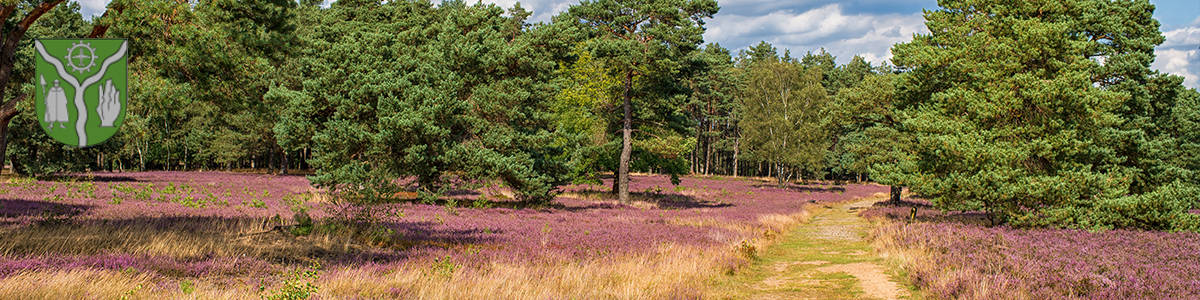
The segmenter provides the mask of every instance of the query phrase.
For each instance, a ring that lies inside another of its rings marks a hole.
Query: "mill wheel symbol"
[[[80,41],[71,45],[65,58],[69,67],[74,71],[81,74],[88,72],[95,64],[97,57],[95,54],[95,49],[90,46],[90,44]]]

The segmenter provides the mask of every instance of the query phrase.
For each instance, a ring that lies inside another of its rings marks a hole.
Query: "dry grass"
[[[182,218],[157,218],[114,220],[82,220],[59,224],[35,225],[0,231],[0,257],[15,257],[114,254],[123,254],[188,260],[209,257],[255,257],[267,260],[304,263],[330,256],[375,252],[379,247],[400,248],[413,246],[399,243],[381,244],[370,241],[369,233],[343,227],[335,231],[318,230],[307,236],[297,237],[280,230],[278,226],[290,224],[289,220],[273,218],[242,218],[186,217]]]
[[[759,217],[757,224],[738,224],[709,217],[667,220],[675,225],[710,226],[725,229],[727,235],[719,246],[697,246],[662,244],[650,251],[588,259],[561,258],[519,263],[493,263],[482,266],[439,268],[428,263],[414,262],[388,271],[352,266],[340,266],[322,270],[314,282],[321,298],[514,299],[659,299],[699,298],[714,294],[708,290],[711,280],[743,266],[784,231],[812,219],[809,212],[788,215],[772,214]],[[79,220],[62,224],[33,225],[0,232],[0,255],[7,257],[78,255],[114,253],[188,259],[207,257],[255,257],[296,265],[334,253],[377,250],[381,247],[399,247],[403,246],[366,244],[352,235],[318,232],[306,237],[294,237],[267,230],[281,222],[261,219],[233,219],[190,217],[117,220]],[[226,274],[202,278],[170,277],[150,272],[80,269],[67,270],[28,270],[0,278],[0,299],[163,299],[229,299],[260,298],[257,282],[264,279],[272,289],[280,285],[279,278],[246,278],[246,274]],[[186,293],[179,285],[184,280],[196,282]],[[656,207],[650,199],[640,199],[647,208]]]
[[[411,266],[395,272],[382,273],[359,269],[344,269],[327,272],[319,283],[323,295],[341,295],[349,297],[376,298],[399,297],[425,299],[692,299],[714,294],[709,290],[709,284],[714,278],[734,272],[776,239],[782,231],[812,219],[808,211],[790,215],[769,215],[760,217],[758,226],[733,224],[710,218],[677,219],[669,222],[679,225],[702,226],[715,226],[737,232],[753,238],[736,240],[730,239],[727,244],[715,247],[705,247],[670,244],[659,245],[654,251],[584,260],[550,260],[537,263],[517,264],[494,263],[484,267],[469,269],[459,269],[449,274],[436,272],[429,266]]]
[[[873,229],[870,234],[871,245],[891,269],[901,270],[905,274],[937,274],[937,276],[925,276],[924,281],[919,283],[923,290],[959,290],[965,281],[970,284],[966,294],[955,296],[959,299],[996,299],[1000,294],[1005,299],[1021,300],[1034,298],[1026,291],[1010,286],[997,286],[992,282],[981,280],[977,271],[967,270],[949,267],[933,259],[936,255],[930,250],[923,247],[898,244],[895,236],[898,232],[893,221],[880,218],[872,219]]]
[[[703,295],[707,281],[741,262],[722,261],[729,259],[740,260],[735,252],[728,249],[701,248],[675,245],[663,245],[654,252],[582,261],[561,260],[527,264],[492,264],[484,267],[461,269],[446,273],[440,272],[427,265],[410,265],[393,272],[382,272],[359,268],[344,268],[326,271],[314,282],[322,298],[355,298],[374,299],[397,298],[438,299],[663,299],[698,298]],[[255,286],[223,284],[198,280],[193,292],[186,294],[178,287],[178,281],[163,282],[157,278],[140,273],[91,270],[33,271],[20,273],[0,279],[0,299],[117,299],[123,296],[135,299],[185,298],[192,299],[224,299],[257,298],[259,293]]]
[[[33,272],[24,272],[0,279],[0,299],[215,299],[237,299],[258,298],[257,290],[246,287],[229,286],[222,283],[196,282],[194,291],[185,292],[177,284],[162,284],[150,275],[113,271],[106,271],[82,269],[82,270]]]
[[[720,264],[732,251],[663,244],[655,252],[582,261],[560,260],[526,264],[505,264],[497,263],[474,269],[460,269],[448,274],[431,271],[428,267],[417,266],[386,274],[359,269],[343,269],[329,272],[319,284],[324,295],[356,296],[366,298],[383,298],[396,297],[430,299],[584,299],[610,298],[629,299],[698,298],[707,279],[726,271]]]
[[[755,238],[733,241],[724,246],[710,247],[662,244],[653,251],[583,260],[569,259],[549,259],[534,263],[495,263],[481,267],[456,268],[448,271],[429,264],[410,264],[393,271],[378,271],[365,268],[345,267],[323,271],[314,283],[323,298],[341,298],[496,299],[687,299],[704,297],[710,280],[744,265],[755,252],[766,247],[780,231],[810,219],[810,215],[806,212],[792,215],[771,215],[759,217],[759,226],[733,225],[710,218],[672,221],[677,223],[698,226],[720,226]],[[66,271],[26,271],[0,279],[0,299],[52,299],[71,298],[112,299],[126,297],[133,299],[175,298],[196,299],[258,298],[256,286],[221,284],[228,279],[196,280],[193,292],[186,294],[178,287],[179,278],[167,279],[138,272],[108,271],[82,269]],[[217,250],[221,255],[252,254],[266,249],[248,249],[236,239],[216,237],[209,233],[189,232],[170,227],[148,231],[149,226],[132,226],[113,232],[118,237],[105,240],[97,236],[105,230],[97,227],[82,227],[73,229],[37,227],[3,240],[3,249],[9,253],[62,252],[89,253],[113,251],[186,257]],[[251,222],[235,222],[223,225],[231,229],[245,231],[257,228]],[[294,251],[288,246],[277,243],[272,246],[277,251]],[[56,234],[56,238],[36,237],[41,234]]]

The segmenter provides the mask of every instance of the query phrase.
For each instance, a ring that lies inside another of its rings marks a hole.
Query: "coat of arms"
[[[37,115],[45,132],[54,139],[69,145],[84,147],[101,143],[115,134],[123,121],[127,97],[127,60],[128,44],[126,40],[114,39],[41,39],[34,42],[36,53],[36,89]]]

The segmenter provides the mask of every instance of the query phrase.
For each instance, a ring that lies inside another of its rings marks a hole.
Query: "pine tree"
[[[919,35],[911,42],[893,47],[894,61],[905,73],[899,84],[904,129],[912,134],[917,147],[918,168],[907,182],[917,194],[931,197],[938,206],[947,209],[982,209],[992,213],[996,221],[1028,226],[1123,227],[1108,217],[1132,203],[1159,203],[1145,211],[1175,216],[1188,205],[1161,201],[1179,193],[1174,189],[1138,196],[1155,188],[1153,165],[1134,153],[1166,140],[1152,135],[1156,115],[1153,108],[1162,106],[1145,89],[1153,47],[1163,40],[1152,17],[1153,7],[1146,1],[1078,1],[1055,2],[941,1],[939,10],[925,13],[931,34]],[[1156,228],[1160,225],[1146,223],[1136,227]]]
[[[637,104],[653,106],[654,97],[645,97],[658,87],[651,84],[635,87],[635,81],[669,83],[673,73],[679,68],[679,62],[700,45],[704,28],[703,18],[709,18],[719,10],[715,0],[677,0],[655,1],[613,0],[585,0],[578,5],[571,7],[567,14],[581,25],[589,28],[595,35],[587,44],[587,49],[608,66],[617,70],[622,83],[622,142],[617,177],[614,181],[620,201],[629,202],[629,173],[633,147],[634,96],[642,95]],[[673,95],[657,98],[672,99]]]
[[[523,19],[530,14],[518,7],[506,12],[498,6],[448,1],[435,6],[425,1],[337,1],[325,12],[327,24],[311,34],[312,62],[298,66],[313,76],[303,81],[302,94],[286,98],[304,108],[291,115],[314,124],[312,164],[318,173],[310,179],[356,200],[369,201],[392,198],[408,182],[424,196],[434,197],[452,188],[499,181],[511,188],[521,200],[542,201],[552,199],[558,185],[564,183],[566,170],[558,159],[561,149],[553,147],[552,118],[548,111],[556,90],[551,80],[555,66],[550,39],[534,34]]]

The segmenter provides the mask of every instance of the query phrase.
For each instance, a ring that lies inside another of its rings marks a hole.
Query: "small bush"
[[[267,207],[266,203],[263,201],[259,199],[251,199],[250,203],[249,201],[249,206],[253,208],[255,208],[266,209]]]
[[[737,252],[744,257],[748,259],[758,259],[758,250],[756,246],[748,240],[744,240],[737,247]]]
[[[297,224],[291,231],[293,235],[301,236],[311,234],[314,228],[314,224],[313,219],[309,215],[306,210],[300,210],[295,212],[293,219]]]
[[[457,204],[457,200],[455,199],[448,199],[445,204],[444,207],[445,212],[450,215],[454,215],[456,216],[458,215]]]
[[[308,299],[318,291],[318,287],[314,284],[319,277],[317,272],[322,268],[320,264],[315,262],[306,269],[301,269],[291,270],[283,274],[283,281],[282,286],[275,290],[268,291],[266,285],[260,285],[259,289],[263,299],[282,300],[297,300]]]
[[[491,203],[485,196],[481,195],[481,196],[472,202],[472,208],[477,209],[485,209],[490,208],[492,207]]]
[[[185,294],[190,294],[194,292],[195,291],[195,287],[193,282],[189,280],[186,280],[179,282],[180,291]]]
[[[450,255],[443,258],[435,259],[431,266],[431,272],[435,275],[446,277],[451,277],[455,271],[462,267],[452,261]]]

